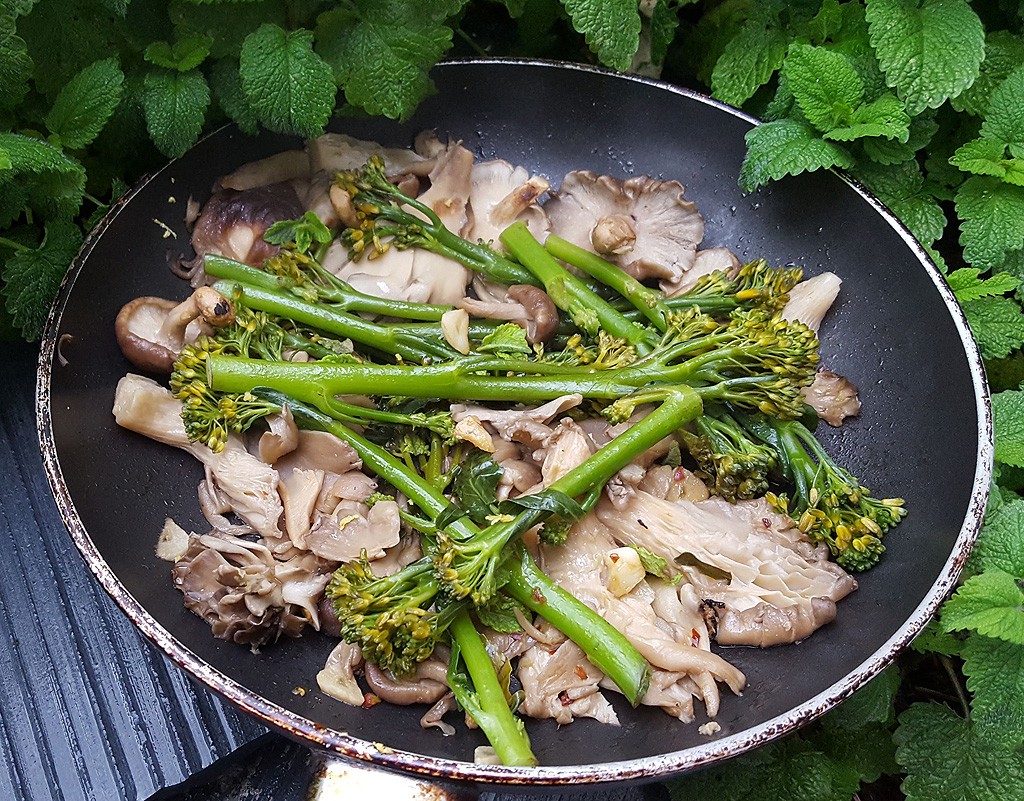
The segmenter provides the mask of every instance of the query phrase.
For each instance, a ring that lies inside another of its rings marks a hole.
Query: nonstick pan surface
[[[476,61],[444,64],[433,72],[439,91],[404,125],[380,119],[338,119],[333,130],[404,147],[425,127],[462,141],[481,158],[502,158],[547,176],[555,186],[569,169],[680,179],[706,220],[705,246],[728,245],[744,260],[765,256],[771,263],[802,265],[809,276],[829,269],[843,278],[842,292],[821,329],[823,362],[860,387],[864,412],[838,430],[822,427],[823,444],[879,495],[904,496],[910,516],[887,537],[888,552],[880,565],[860,578],[860,590],[840,603],[838,619],[801,644],[773,649],[722,649],[748,677],[748,688],[739,699],[724,691],[719,734],[709,737],[657,710],[616,705],[622,725],[616,728],[582,720],[558,729],[550,720],[527,724],[541,767],[524,770],[471,764],[473,749],[485,739],[461,725],[451,738],[418,726],[422,707],[351,708],[319,693],[314,678],[334,643],[315,633],[267,647],[260,654],[214,639],[205,623],[185,608],[153,546],[167,516],[200,532],[205,526],[194,495],[203,470],[190,456],[117,428],[110,413],[114,386],[130,368],[114,343],[113,320],[122,304],[139,295],[186,296],[188,288],[167,269],[167,251],[189,252],[183,213],[189,197],[204,201],[215,179],[244,163],[298,145],[297,139],[267,135],[252,139],[231,127],[218,131],[129,193],[89,238],[51,313],[40,360],[39,423],[45,462],[61,513],[92,571],[145,635],[194,676],[271,725],[349,756],[422,773],[509,783],[599,782],[664,776],[741,752],[805,722],[835,704],[885,666],[925,623],[952,585],[978,528],[990,476],[991,423],[980,358],[949,289],[905,229],[868,194],[832,172],[797,176],[748,196],[736,184],[752,119],[694,93],[582,67],[532,62]]]

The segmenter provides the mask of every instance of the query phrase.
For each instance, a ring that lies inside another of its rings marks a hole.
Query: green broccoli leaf
[[[627,70],[638,48],[641,20],[635,0],[561,0],[571,19],[573,28],[585,37],[588,45],[602,63],[614,69]]]
[[[321,134],[334,109],[336,90],[330,66],[312,49],[313,33],[300,29],[289,32],[274,24],[264,24],[244,39],[240,56],[240,78],[246,101],[262,124],[271,131],[313,137]]]
[[[259,131],[259,120],[246,99],[242,88],[238,65],[233,59],[226,58],[216,62],[211,71],[209,80],[213,96],[220,107],[229,118],[235,122],[242,131],[254,136]]]
[[[201,65],[210,54],[210,49],[213,43],[213,38],[204,34],[193,34],[180,39],[172,45],[164,41],[154,42],[145,48],[144,57],[146,61],[158,66],[181,72],[187,72]]]
[[[85,171],[81,165],[47,142],[13,133],[0,133],[0,160],[9,165],[6,169],[0,169],[0,217],[9,220],[15,219],[26,205],[47,215],[68,218],[79,210],[85,186]]]
[[[476,350],[481,353],[495,355],[505,358],[519,358],[532,355],[533,351],[527,340],[525,330],[515,323],[505,323],[498,326],[484,337]]]
[[[995,393],[992,397],[993,417],[995,436],[995,460],[1000,463],[1017,467],[1024,467],[1024,392],[1012,390]]]
[[[974,630],[981,634],[1018,644],[1024,644],[1024,590],[1021,586],[1024,580],[998,569],[990,569],[968,579],[942,608],[941,621],[945,631]]]
[[[147,128],[154,143],[166,155],[173,158],[180,156],[196,141],[202,129],[210,101],[209,87],[202,73],[198,70],[182,73],[161,70],[146,73],[142,102]]]
[[[852,157],[842,148],[819,137],[809,125],[788,120],[781,120],[760,125],[746,133],[748,150],[741,169],[739,183],[745,190],[750,191],[773,180],[778,180],[788,175],[796,175],[805,171],[833,167],[850,168],[854,163]]]
[[[1024,314],[1019,303],[1015,299],[1000,297],[985,297],[962,303],[963,308],[984,358],[989,359],[1005,358],[1014,350],[1024,345]]]
[[[981,131],[981,136],[995,139],[1007,145],[1013,155],[1024,158],[1024,65],[1015,70],[993,91]]]
[[[999,264],[1007,252],[1024,248],[1024,187],[1012,186],[988,176],[972,176],[963,183],[955,195],[956,212],[962,221],[960,242],[963,247],[966,260],[973,265],[983,269],[993,268]]]
[[[451,46],[453,30],[444,23],[462,4],[451,0],[422,0],[413,4],[402,0],[355,0],[347,6],[320,15],[317,27],[318,51],[330,66],[337,84],[342,87],[348,102],[364,109],[370,114],[401,120],[407,119],[423,99],[434,92],[434,85],[427,72]]]
[[[907,114],[903,102],[890,93],[886,93],[870,103],[859,106],[852,115],[847,126],[832,129],[824,134],[825,139],[841,141],[849,141],[871,137],[879,137],[904,143],[910,138],[910,118]]]
[[[755,18],[745,23],[738,34],[728,42],[711,75],[712,94],[717,99],[736,106],[742,105],[783,66],[790,37],[774,26]]]
[[[860,777],[858,771],[831,758],[800,738],[792,737],[768,745],[754,752],[729,761],[727,765],[715,766],[669,783],[668,788],[672,801],[704,801],[711,799],[738,801],[848,801],[860,787]]]
[[[283,245],[294,242],[297,250],[301,253],[309,251],[314,243],[323,244],[330,242],[333,237],[331,230],[325,226],[315,212],[307,211],[297,220],[284,220],[273,223],[264,234],[264,239],[271,244]]]
[[[455,471],[451,489],[454,502],[461,511],[480,524],[486,523],[486,516],[493,514],[497,505],[497,489],[504,469],[485,453],[474,449],[458,466]],[[445,522],[438,518],[438,526]]]
[[[18,105],[27,93],[34,66],[25,41],[17,35],[16,22],[13,16],[4,12],[0,17],[0,108],[11,109]]]
[[[517,609],[524,615],[527,620],[531,620],[531,614],[528,609],[514,599],[507,595],[499,592],[490,598],[486,604],[476,606],[474,611],[482,624],[498,632],[505,633],[517,633],[523,630],[518,618],[515,613]]]
[[[78,73],[61,91],[45,120],[47,126],[51,132],[58,136],[63,146],[72,149],[84,148],[98,136],[119,105],[123,93],[124,75],[116,58],[110,58],[95,62]]]
[[[928,245],[941,237],[946,224],[945,214],[930,192],[926,188],[919,164],[912,159],[902,164],[883,166],[869,162],[858,165],[855,175],[890,208],[904,223],[919,241]]]
[[[27,340],[39,339],[50,306],[66,271],[79,249],[84,238],[80,228],[71,221],[55,221],[47,224],[43,242],[38,248],[15,251],[3,265],[2,277],[6,287],[6,310]]]
[[[659,577],[670,582],[675,583],[681,579],[681,575],[676,571],[671,569],[667,560],[662,557],[639,545],[630,545],[638,554],[642,566],[646,573]]]
[[[915,703],[900,715],[898,728],[894,737],[897,743],[896,759],[908,774],[901,785],[907,801],[1005,801],[1010,798],[1024,798],[1024,755],[1019,751],[1000,747],[945,705],[930,703]]]
[[[985,58],[981,65],[978,79],[959,96],[951,100],[951,105],[958,111],[965,111],[970,114],[981,117],[987,113],[991,96],[996,87],[1005,80],[1014,69],[1024,62],[1024,39],[1005,30],[987,33],[985,45]]]
[[[979,565],[984,570],[1001,570],[1012,575],[1024,577],[1024,537],[1020,536],[1024,529],[1024,500],[1015,500],[1003,503],[997,508],[988,512],[974,552]]]
[[[997,273],[985,278],[980,278],[981,271],[976,268],[961,268],[947,274],[947,280],[958,301],[962,303],[984,297],[999,296],[1016,289],[1020,285],[1021,281],[1008,273]]]
[[[824,133],[841,126],[845,126],[852,122],[854,111],[862,102],[864,89],[862,81],[846,57],[836,52],[803,44],[794,44],[790,47],[782,69],[790,89],[806,119],[820,131]]]
[[[973,723],[985,740],[1012,748],[1024,745],[1024,726],[1008,726],[1002,725],[1007,714],[1019,720],[1024,718],[1024,645],[1011,643],[972,633],[963,645],[964,673],[967,677],[967,687],[973,694],[971,706]]]
[[[984,29],[980,20],[966,0],[866,0],[870,40],[889,85],[896,88],[912,116],[928,108],[937,108],[949,98],[957,96],[976,79],[984,53]]]

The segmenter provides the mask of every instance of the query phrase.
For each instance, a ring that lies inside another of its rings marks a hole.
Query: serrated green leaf
[[[808,738],[828,757],[835,762],[848,768],[859,776],[861,782],[871,783],[877,781],[883,774],[895,774],[899,772],[899,767],[895,760],[896,747],[891,734],[887,727],[877,724],[868,724],[853,730],[825,727],[818,731],[812,731]]]
[[[895,697],[900,685],[899,671],[894,667],[888,667],[838,707],[822,717],[822,724],[827,728],[835,728],[849,731],[873,724],[887,725],[894,720],[893,706]]]
[[[798,738],[791,737],[730,761],[727,765],[714,767],[667,783],[672,801],[706,801],[711,798],[726,801],[844,801],[849,801],[860,785],[859,771],[814,749],[812,745]]]
[[[912,116],[928,108],[936,108],[948,99],[957,96],[976,79],[984,53],[984,29],[977,15],[965,0],[866,0],[870,41],[875,51],[889,86],[896,88]]]
[[[27,93],[34,66],[25,41],[17,34],[15,17],[3,12],[0,16],[0,109],[12,109],[20,103]]]
[[[285,27],[289,26],[289,15],[286,0],[258,0],[254,2],[224,2],[198,5],[188,0],[170,0],[167,6],[167,13],[174,27],[174,36],[179,39],[195,35],[205,35],[213,40],[210,50],[210,57],[217,59],[233,57],[237,60],[244,38],[263,24],[272,23]]]
[[[617,70],[627,70],[638,48],[641,22],[636,0],[561,0],[576,31],[584,36],[589,47],[603,64]]]
[[[513,634],[523,630],[516,615],[517,609],[529,619],[529,612],[524,606],[514,599],[503,593],[497,593],[484,605],[476,606],[474,611],[482,624],[498,632]]]
[[[120,103],[123,91],[124,75],[116,59],[110,58],[95,62],[81,71],[61,90],[45,121],[49,130],[60,138],[64,146],[71,149],[84,148],[98,136]]]
[[[173,158],[180,156],[195,142],[202,129],[210,99],[209,88],[204,77],[198,70],[182,73],[159,70],[146,74],[142,103],[148,130],[153,141],[164,154]]]
[[[813,44],[824,44],[842,31],[844,20],[843,6],[836,0],[824,0],[815,15],[807,24],[807,34]]]
[[[2,277],[5,284],[6,309],[26,339],[35,340],[40,336],[47,314],[64,275],[81,245],[84,237],[77,225],[69,221],[53,221],[46,225],[44,241],[39,248],[17,251],[7,259],[3,266]]]
[[[1017,750],[1003,748],[987,740],[970,724],[944,705],[932,703],[915,703],[899,716],[899,726],[894,737],[897,743],[896,759],[907,773],[901,787],[908,801],[1003,801],[1024,797],[1024,756]]]
[[[997,266],[1008,251],[1024,249],[1024,187],[1012,186],[988,176],[972,176],[963,183],[957,192],[955,201],[957,215],[962,220],[960,241],[967,261],[978,268],[987,269]]]
[[[947,280],[957,299],[962,303],[984,297],[991,297],[1003,295],[1016,289],[1021,282],[1010,274],[1000,273],[984,278],[980,277],[981,271],[976,268],[962,268],[947,274]]]
[[[854,112],[847,126],[833,129],[825,133],[825,138],[840,141],[849,141],[870,137],[880,137],[905,143],[909,138],[910,117],[906,113],[903,102],[890,93],[885,93],[872,102],[859,106]]]
[[[1012,500],[1000,504],[996,509],[988,511],[975,550],[978,564],[982,570],[1001,570],[1014,576],[1024,577],[1024,500]]]
[[[1024,345],[1024,314],[1019,303],[1013,299],[1001,297],[985,297],[966,302],[962,305],[974,335],[977,340],[983,357],[987,359],[1005,358],[1012,351]]]
[[[908,139],[904,142],[882,138],[866,138],[861,140],[865,155],[874,162],[884,165],[900,164],[914,158],[918,151],[928,146],[939,129],[939,125],[935,120],[934,112],[926,112],[910,119]]]
[[[805,171],[834,167],[848,168],[853,166],[853,159],[844,149],[819,137],[809,125],[788,120],[780,120],[757,126],[746,134],[748,150],[740,172],[740,185],[748,191],[788,175],[796,175]]]
[[[958,111],[965,111],[970,114],[981,117],[987,113],[992,92],[1014,69],[1024,62],[1024,40],[1006,30],[989,32],[986,37],[985,56],[980,68],[979,75],[975,82],[958,97],[951,100],[951,105]]]
[[[992,395],[992,402],[995,437],[995,461],[1017,467],[1024,467],[1024,391],[1008,390]]]
[[[146,47],[144,54],[145,60],[154,65],[181,72],[187,72],[200,66],[210,54],[210,49],[213,43],[213,38],[204,34],[194,34],[178,40],[172,45],[165,41],[155,42]]]
[[[1021,584],[1024,580],[998,569],[991,569],[970,578],[963,584],[942,608],[941,622],[946,631],[972,630],[986,636],[1024,645],[1024,591]]]
[[[921,654],[936,653],[951,656],[959,656],[963,641],[956,636],[942,630],[941,626],[937,620],[933,619],[911,643],[913,650]]]
[[[81,165],[48,143],[14,133],[0,133],[0,152],[5,153],[12,167],[0,173],[0,198],[10,193],[17,205],[15,209],[9,204],[4,207],[3,217],[15,217],[25,205],[50,216],[69,217],[79,210],[85,186],[85,171]]]
[[[288,32],[274,24],[265,24],[245,38],[240,55],[240,78],[247,102],[262,124],[272,131],[314,137],[321,134],[334,108],[336,90],[330,66],[312,49],[313,37],[311,32],[301,29]]]
[[[890,208],[904,223],[919,241],[927,245],[941,237],[946,224],[945,214],[934,198],[925,188],[919,165],[914,159],[897,165],[881,166],[868,162],[858,166],[856,176]]]
[[[101,0],[103,6],[114,13],[118,16],[123,18],[126,14],[131,1],[132,0]]]
[[[845,56],[824,48],[794,43],[790,48],[782,68],[790,89],[806,119],[820,131],[824,133],[840,126],[844,127],[852,121],[854,112],[863,99],[863,84],[859,76]]]
[[[743,26],[737,36],[730,40],[715,65],[711,75],[712,94],[716,99],[738,106],[749,100],[760,87],[768,82],[773,74],[783,66],[789,41],[788,35],[764,22],[754,19]]]
[[[1004,143],[1013,150],[1017,148],[1024,148],[1024,65],[1016,69],[993,91],[981,129],[981,136],[990,137]]]
[[[662,64],[675,37],[680,22],[678,9],[665,0],[660,0],[655,7],[651,19],[651,60],[653,64],[658,65]]]
[[[211,70],[209,82],[214,97],[219,106],[230,119],[235,122],[242,131],[251,135],[257,134],[259,127],[258,119],[246,100],[242,87],[237,63],[233,59],[227,58],[216,62]]]
[[[413,4],[392,0],[356,0],[352,9],[338,9],[320,16],[317,27],[318,50],[333,70],[335,80],[343,89],[348,102],[369,112],[400,120],[408,118],[420,102],[435,90],[427,71],[451,47],[452,31],[445,23],[449,8],[436,0]]]
[[[983,137],[967,143],[958,148],[949,163],[965,172],[981,175],[988,175],[1001,178],[1007,174],[1007,168],[1005,156],[1006,145],[1002,142],[993,138]]]

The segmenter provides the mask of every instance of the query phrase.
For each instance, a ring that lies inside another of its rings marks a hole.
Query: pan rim
[[[36,393],[36,421],[44,468],[61,517],[91,572],[133,623],[156,646],[192,676],[268,726],[285,732],[301,741],[346,757],[427,777],[504,785],[540,784],[555,785],[664,779],[750,750],[808,723],[849,696],[882,670],[920,632],[953,588],[979,531],[991,480],[994,449],[991,404],[981,356],[964,314],[932,260],[908,230],[867,188],[840,171],[832,170],[879,214],[907,244],[937,289],[963,344],[973,387],[978,418],[978,447],[973,486],[964,522],[938,580],[895,634],[845,677],[806,702],[758,726],[704,744],[656,756],[596,764],[519,768],[480,764],[402,751],[315,723],[256,694],[203,661],[157,622],[121,583],[93,543],[68,492],[56,452],[52,426],[50,381],[59,346],[58,334],[65,303],[93,247],[124,206],[177,160],[172,161],[152,174],[144,177],[109,210],[97,227],[90,232],[63,281],[47,319],[39,353]],[[757,126],[758,119],[700,93],[651,78],[622,74],[589,65],[538,59],[476,58],[443,60],[438,67],[457,69],[476,65],[527,66],[595,74],[645,85],[707,105]]]

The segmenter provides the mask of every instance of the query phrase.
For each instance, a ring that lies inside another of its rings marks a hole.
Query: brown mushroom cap
[[[124,305],[115,319],[115,335],[119,346],[125,357],[141,370],[157,373],[169,373],[178,354],[170,347],[146,338],[146,332],[151,324],[157,331],[166,317],[178,304],[174,301],[158,297],[144,296],[135,299]]]
[[[527,332],[528,340],[534,344],[546,341],[552,336],[557,329],[559,322],[558,310],[554,303],[545,291],[530,285],[512,285],[508,291],[508,298],[522,305],[526,310],[528,315]]]

